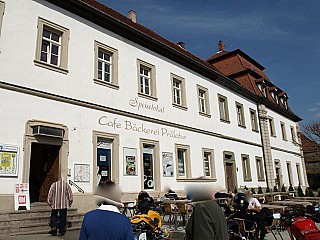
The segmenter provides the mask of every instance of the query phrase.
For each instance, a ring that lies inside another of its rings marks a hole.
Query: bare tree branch
[[[302,126],[303,130],[303,132],[308,138],[317,143],[320,144],[320,120],[316,120],[314,121],[309,123]]]

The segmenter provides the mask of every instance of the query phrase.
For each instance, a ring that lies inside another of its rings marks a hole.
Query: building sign
[[[137,161],[136,163],[137,155],[137,149],[133,148],[128,148],[124,147],[123,149],[124,157],[124,175],[127,176],[136,176],[137,174]]]
[[[139,109],[137,110],[143,109],[147,109],[147,110],[156,112],[160,113],[164,113],[165,109],[164,107],[161,107],[157,104],[145,102],[140,102],[138,97],[134,98],[129,101],[129,105],[133,107]]]
[[[17,176],[18,172],[18,158],[19,148],[18,146],[6,145],[0,145],[0,176]]]
[[[171,130],[167,128],[163,127],[159,128],[151,128],[147,127],[144,123],[138,124],[132,121],[128,120],[126,120],[122,122],[120,122],[118,118],[110,118],[106,116],[103,116],[99,118],[98,122],[100,125],[109,127],[115,129],[113,130],[120,129],[124,129],[128,131],[143,133],[148,135],[152,135],[165,137],[179,139],[183,140],[186,139],[186,136],[181,134],[181,133],[174,131],[176,130]]]
[[[162,155],[163,174],[164,177],[174,177],[174,172],[173,157],[173,153],[169,152],[163,152]]]
[[[29,188],[29,184],[27,183],[23,183],[19,184],[16,184],[15,187],[15,192],[14,196],[15,204],[15,210],[30,210],[30,205]]]

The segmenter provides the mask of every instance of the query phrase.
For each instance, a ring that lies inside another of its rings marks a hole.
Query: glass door
[[[144,189],[149,190],[153,190],[155,186],[154,185],[154,146],[145,144],[143,147],[143,164],[144,182]]]
[[[97,140],[97,160],[98,174],[100,178],[100,182],[112,181],[111,163],[112,165],[112,153],[111,155],[112,149],[112,140],[109,139],[99,138]]]

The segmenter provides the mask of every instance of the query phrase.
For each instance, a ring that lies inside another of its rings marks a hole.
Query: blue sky
[[[225,44],[230,45],[226,50],[231,51],[238,48],[245,52],[266,67],[265,71],[269,77],[275,84],[288,93],[290,105],[294,112],[304,119],[303,124],[320,118],[320,83],[318,71],[320,70],[320,0],[314,0],[199,0],[98,0],[126,16],[129,10],[135,10],[137,14],[137,19],[139,23],[153,30],[164,37],[175,42],[184,41],[188,50],[201,58],[205,59],[217,52],[217,42],[222,39]]]

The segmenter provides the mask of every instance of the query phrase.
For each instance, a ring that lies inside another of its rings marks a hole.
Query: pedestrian
[[[186,240],[227,240],[228,238],[227,225],[225,216],[222,210],[217,203],[213,200],[214,196],[212,189],[208,186],[199,186],[201,185],[187,189],[187,195],[195,204],[193,212],[186,229]]]
[[[119,187],[115,183],[111,181],[107,181],[107,182],[99,184],[97,188],[94,193],[96,196],[96,202],[99,207],[95,210],[93,210],[85,214],[80,233],[79,240],[96,240],[100,239],[109,240],[134,240],[133,232],[130,221],[125,215],[121,214],[118,208],[124,205],[121,202],[121,197],[122,193]]]
[[[73,202],[73,196],[72,191],[68,183],[62,178],[52,184],[49,191],[47,199],[47,203],[51,209],[50,224],[51,229],[48,233],[56,237],[59,229],[59,236],[63,236],[66,232],[66,228],[67,208],[70,208]],[[57,222],[59,218],[59,223]]]

